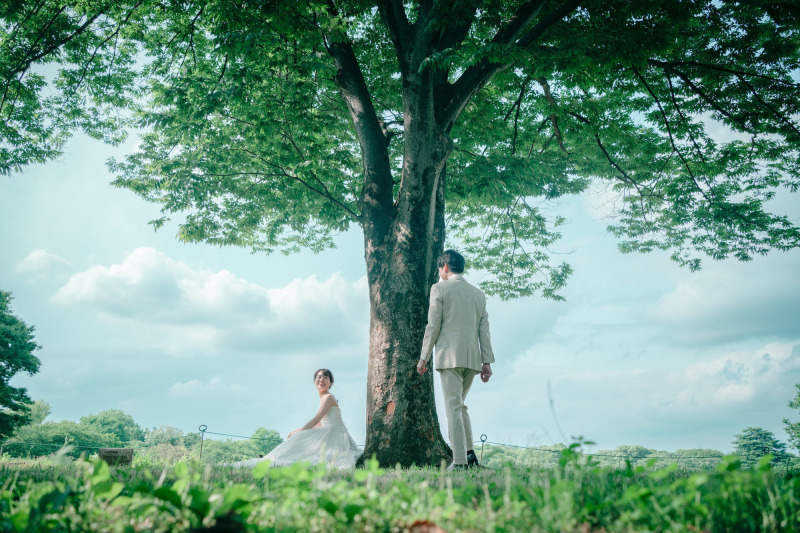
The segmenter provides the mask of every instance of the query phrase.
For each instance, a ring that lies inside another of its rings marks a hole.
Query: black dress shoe
[[[476,455],[473,451],[468,451],[467,454],[467,467],[470,468],[477,468],[481,466]]]

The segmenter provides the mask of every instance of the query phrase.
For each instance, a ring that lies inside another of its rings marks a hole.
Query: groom
[[[463,275],[466,260],[460,253],[448,249],[436,260],[441,281],[431,286],[428,319],[417,369],[420,376],[427,371],[427,362],[435,345],[435,368],[440,375],[448,423],[449,436],[453,454],[453,462],[447,470],[479,466],[473,447],[472,430],[467,408],[464,401],[476,374],[480,374],[483,382],[487,382],[492,374],[490,363],[495,361],[491,345],[486,300],[482,291],[466,282]]]

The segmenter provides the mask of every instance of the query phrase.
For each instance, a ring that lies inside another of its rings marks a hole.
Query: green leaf
[[[258,480],[262,479],[269,473],[270,465],[270,460],[264,460],[257,463],[252,472],[252,477]]]
[[[179,494],[171,488],[166,486],[161,486],[153,491],[153,495],[158,498],[166,502],[170,503],[179,509],[183,506],[181,498]]]
[[[91,484],[96,485],[106,482],[110,479],[110,472],[108,464],[104,461],[98,458],[92,465],[90,472],[90,480]]]

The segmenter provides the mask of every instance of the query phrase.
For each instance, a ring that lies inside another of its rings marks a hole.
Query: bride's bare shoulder
[[[329,393],[329,394],[324,395],[322,399],[323,403],[329,404],[334,406],[338,406],[338,402],[334,395]]]

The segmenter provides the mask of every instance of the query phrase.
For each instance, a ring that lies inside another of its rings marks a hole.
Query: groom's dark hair
[[[334,379],[331,371],[325,368],[321,368],[314,372],[314,380],[316,379],[317,375],[321,372],[325,375],[330,378],[331,385],[333,385],[334,381]]]
[[[465,264],[465,258],[459,253],[451,249],[450,249],[443,252],[437,259],[437,266],[440,268],[447,264],[449,268],[453,273],[460,274],[464,272]]]

